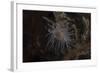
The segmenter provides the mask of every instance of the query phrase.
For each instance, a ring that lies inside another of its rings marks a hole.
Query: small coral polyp
[[[65,25],[64,24],[58,24],[58,23],[52,21],[53,22],[52,25],[51,24],[48,24],[49,27],[48,29],[46,29],[48,32],[46,36],[48,38],[47,45],[46,45],[48,48],[55,48],[55,49],[59,49],[60,48],[60,49],[70,48],[70,46],[69,45],[70,45],[72,40],[70,36],[73,34],[71,32],[68,31],[69,29],[68,29],[68,24],[65,24]],[[45,18],[47,21],[51,21],[51,20],[48,19],[48,18]],[[62,26],[63,25],[63,26]]]
[[[54,37],[56,39],[60,41],[66,41],[67,42],[71,40],[69,40],[70,38],[70,33],[69,33],[67,28],[61,28],[60,26],[56,26],[56,28],[51,30],[49,33],[51,33]]]
[[[52,47],[53,45],[54,47],[55,48],[63,48],[61,49],[65,48],[65,45],[68,49],[68,46],[70,43],[71,42],[70,33],[69,33],[67,28],[62,28],[59,26],[57,24],[55,29],[51,29],[51,31],[49,28],[48,34],[51,34],[47,37],[51,37],[48,39],[48,42],[47,47],[48,45]],[[52,45],[50,45],[48,44],[52,43]],[[56,43],[56,45],[53,44]]]

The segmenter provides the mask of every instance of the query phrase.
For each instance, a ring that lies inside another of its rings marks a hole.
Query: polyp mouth
[[[56,39],[61,41],[64,40],[64,32],[62,31],[56,31],[54,34],[54,36]]]

